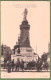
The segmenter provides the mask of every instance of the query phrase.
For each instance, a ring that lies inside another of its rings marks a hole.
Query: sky
[[[23,13],[25,8],[27,8],[28,12],[27,17],[28,22],[30,26],[30,32],[29,30],[30,40],[30,44],[31,46],[34,50],[35,53],[37,49],[37,53],[40,57],[44,52],[48,52],[48,44],[50,41],[50,1],[1,1],[1,44],[4,43],[2,44],[7,45],[11,47],[12,50],[14,46],[18,40],[18,36],[20,33],[20,26],[23,20],[23,16],[22,13]]]

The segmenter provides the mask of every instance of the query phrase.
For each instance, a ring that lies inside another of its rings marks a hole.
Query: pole
[[[36,54],[37,52],[37,45],[36,47]]]

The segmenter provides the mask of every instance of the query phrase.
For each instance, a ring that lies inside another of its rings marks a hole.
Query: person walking
[[[11,66],[13,72],[14,69],[14,58],[11,62]]]
[[[20,60],[18,59],[17,58],[16,65],[16,71],[19,71],[20,64]]]
[[[11,71],[11,60],[10,60],[8,61],[7,62],[7,70],[9,74]]]
[[[24,67],[24,63],[23,59],[21,59],[20,66],[23,72]]]

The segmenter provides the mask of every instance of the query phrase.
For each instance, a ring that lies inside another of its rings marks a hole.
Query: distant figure
[[[19,71],[20,64],[20,60],[18,59],[17,58],[16,65],[16,71]]]
[[[27,62],[24,62],[24,68],[26,71],[27,67]]]
[[[11,66],[13,72],[14,69],[14,58],[12,62],[11,60]]]
[[[48,63],[46,62],[44,62],[43,67],[45,69],[48,71]]]
[[[37,71],[43,70],[42,69],[42,61],[40,59],[38,62],[37,60],[36,67]]]
[[[35,69],[36,67],[36,63],[33,59],[32,61],[32,69]]]
[[[27,14],[28,12],[26,8],[25,9],[23,13],[24,15],[23,21],[26,21]]]
[[[23,71],[24,68],[24,63],[23,59],[21,59],[20,66]]]
[[[4,58],[4,69],[8,68],[7,67],[7,60],[8,59]]]
[[[7,67],[8,73],[11,72],[11,60],[7,61]]]

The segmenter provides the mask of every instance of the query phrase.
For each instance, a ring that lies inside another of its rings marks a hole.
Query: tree
[[[47,60],[47,54],[45,52],[41,57],[43,62],[46,62]]]

